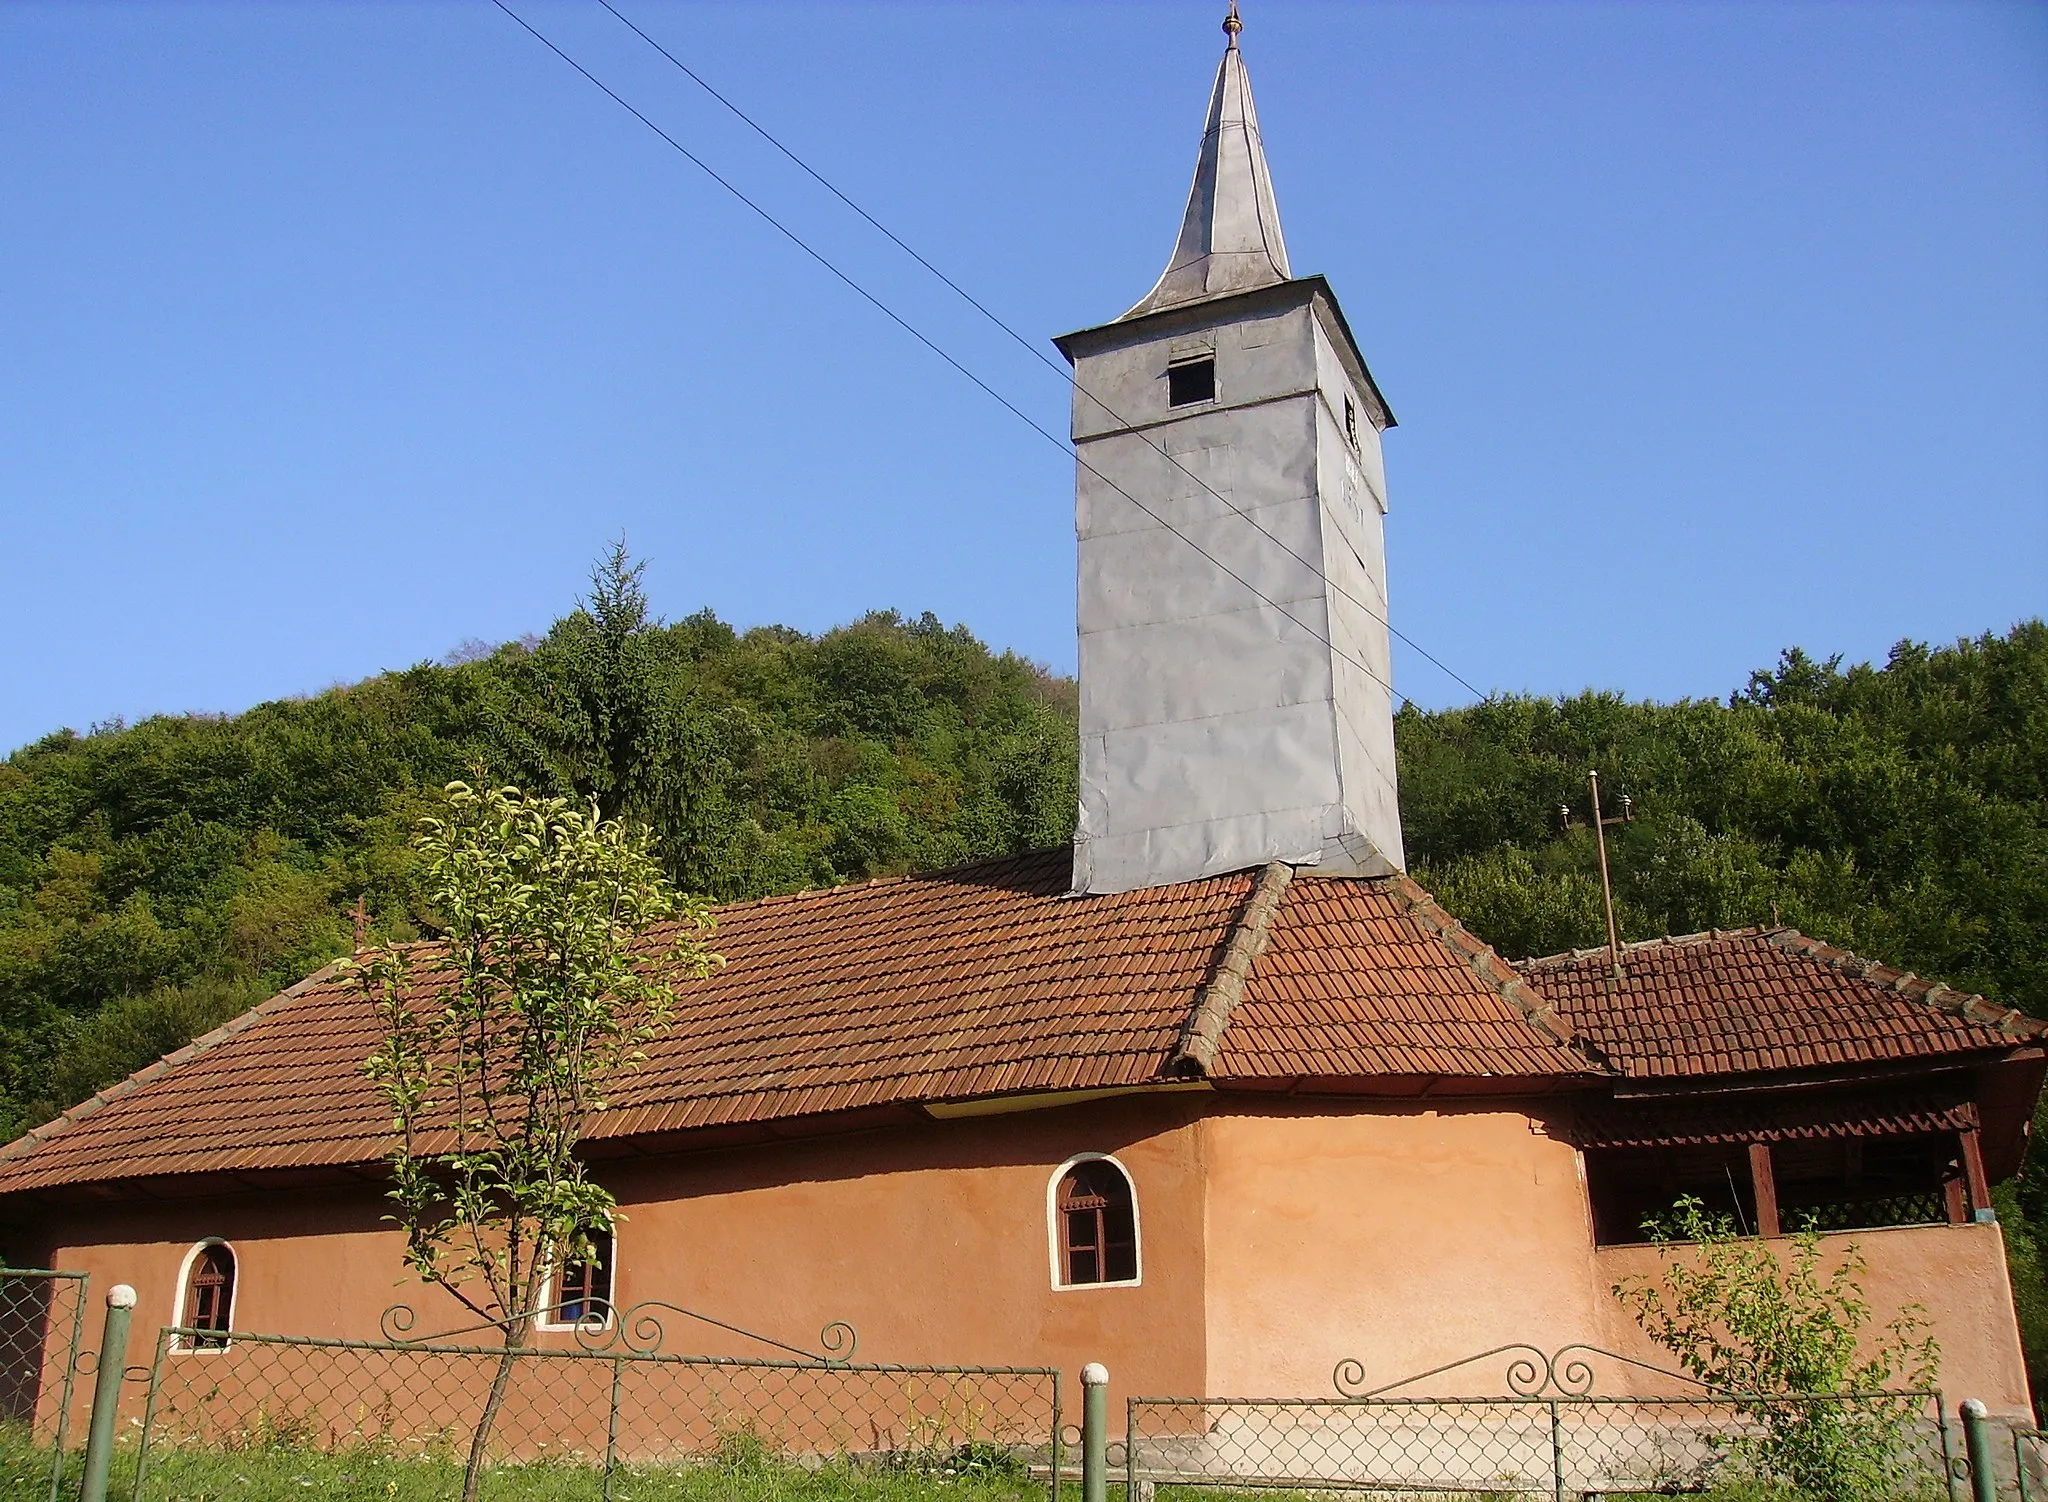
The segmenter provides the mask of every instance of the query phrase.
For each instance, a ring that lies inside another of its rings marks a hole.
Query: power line
[[[1393,685],[1363,662],[1354,657],[1177,528],[1145,502],[1094,467],[1065,441],[1044,427],[880,299],[523,18],[504,0],[491,1],[538,41],[828,272],[1019,420],[1133,504],[1261,602],[1277,610],[1337,656],[1351,664],[1393,695],[1399,696]]]
[[[792,149],[608,0],[598,0],[599,4],[765,142],[1047,368],[1065,380],[1114,421],[1155,450],[1172,465],[1292,557],[1310,569],[1404,643],[1477,698],[1484,699],[1485,694],[1373,608],[1372,603],[1357,597],[1268,529],[1254,516],[1181,463],[1178,458],[1081,384],[1073,370],[1049,358],[1038,342],[1024,335],[818,171]]]

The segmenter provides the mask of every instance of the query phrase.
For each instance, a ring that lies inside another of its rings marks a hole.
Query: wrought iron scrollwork
[[[844,1365],[852,1360],[859,1339],[853,1326],[845,1321],[831,1321],[820,1331],[819,1350],[808,1350],[664,1300],[644,1300],[608,1315],[587,1315],[575,1325],[577,1343],[588,1352],[613,1350],[645,1355],[661,1351],[667,1332],[658,1311],[708,1325],[800,1359],[823,1365]]]
[[[490,1331],[500,1335],[523,1324],[543,1319],[559,1311],[560,1306],[543,1306],[495,1320],[485,1320],[469,1325],[424,1336],[416,1336],[411,1333],[417,1324],[417,1314],[408,1304],[396,1303],[387,1307],[380,1317],[379,1328],[386,1341],[396,1346],[418,1346],[440,1344],[460,1337]]]
[[[827,1359],[835,1365],[851,1362],[857,1348],[858,1334],[850,1323],[843,1321],[832,1321],[821,1329],[819,1342],[821,1350]]]
[[[572,1330],[578,1345],[587,1352],[643,1355],[661,1352],[667,1333],[659,1311],[708,1325],[805,1361],[823,1365],[845,1365],[852,1361],[859,1340],[852,1324],[835,1320],[821,1329],[818,1350],[809,1350],[666,1301],[645,1300],[618,1311],[609,1307],[593,1309],[586,1300],[532,1309],[500,1320],[489,1320],[427,1336],[414,1336],[418,1314],[408,1305],[396,1302],[383,1312],[378,1325],[386,1341],[397,1346],[429,1346],[484,1332],[502,1333],[526,1323],[558,1317],[572,1307],[581,1311],[578,1317],[556,1327]]]
[[[1473,1393],[1460,1396],[1471,1398],[1507,1396],[1537,1400],[1583,1398],[1593,1394],[1597,1373],[1596,1362],[1608,1362],[1675,1381],[1704,1392],[1724,1390],[1691,1375],[1583,1343],[1570,1344],[1548,1353],[1533,1345],[1516,1343],[1501,1346],[1394,1381],[1367,1388],[1364,1363],[1355,1358],[1344,1358],[1333,1370],[1333,1382],[1341,1396],[1354,1399],[1379,1398],[1462,1369],[1475,1368],[1496,1358],[1505,1358],[1501,1379],[1507,1393]]]

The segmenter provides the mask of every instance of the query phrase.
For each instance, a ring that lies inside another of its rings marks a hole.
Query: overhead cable
[[[491,2],[557,56],[825,270],[1028,427],[1130,502],[1261,602],[1279,612],[1339,658],[1351,664],[1393,695],[1400,697],[1390,682],[1367,664],[1345,651],[1316,627],[1270,596],[1173,524],[1143,500],[1088,462],[1068,441],[1055,435],[851,276],[521,16],[504,0]]]
[[[1047,368],[1065,380],[1116,423],[1146,443],[1183,474],[1372,617],[1379,624],[1478,699],[1487,697],[1483,692],[1392,623],[1367,600],[1360,599],[1262,524],[1259,519],[1184,465],[1179,458],[1082,384],[1073,370],[1051,359],[1037,342],[1023,334],[818,171],[812,165],[625,14],[610,0],[598,0],[599,4],[765,142]]]

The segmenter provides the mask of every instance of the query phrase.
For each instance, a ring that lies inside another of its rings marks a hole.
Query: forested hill
[[[726,900],[1051,845],[1070,838],[1076,799],[1075,686],[1016,656],[992,654],[965,629],[883,613],[815,638],[776,626],[738,633],[706,612],[666,627],[650,621],[635,571],[619,556],[597,574],[591,598],[536,640],[483,649],[232,717],[184,716],[43,739],[0,763],[0,1141],[148,1062],[347,950],[358,898],[380,937],[414,933],[407,837],[434,794],[450,779],[484,780],[594,797],[604,809],[651,823],[680,882]]]
[[[599,570],[590,599],[539,637],[227,717],[183,716],[48,737],[0,763],[0,1133],[8,1137],[201,1032],[346,949],[358,898],[379,935],[414,932],[407,833],[437,788],[457,776],[579,794],[653,825],[677,879],[724,900],[1055,844],[1071,836],[1075,799],[1075,685],[933,619],[880,614],[815,638],[773,626],[739,634],[706,612],[669,626],[654,622],[623,554]],[[2048,630],[2038,622],[1940,650],[1902,645],[1883,669],[1818,663],[1794,651],[1726,703],[1639,704],[1600,694],[1559,701],[1511,697],[1444,714],[1404,709],[1397,725],[1408,848],[1418,876],[1506,954],[1543,953],[1602,939],[1597,873],[1583,823],[1587,766],[1638,812],[1613,849],[1624,928],[1634,938],[1769,919],[2048,1014]],[[1561,803],[1579,810],[1579,830],[1560,832]]]
[[[1623,936],[1642,938],[1769,921],[1773,916],[1812,935],[2048,1017],[2048,627],[2036,621],[1939,650],[1901,642],[1883,668],[1817,661],[1795,649],[1728,700],[1652,705],[1594,693],[1563,701],[1509,697],[1446,713],[1403,712],[1396,720],[1404,824],[1413,871],[1445,904],[1506,954],[1523,957],[1605,942],[1585,771],[1599,768],[1608,815],[1629,794],[1637,818],[1609,835]],[[1560,806],[1573,808],[1575,832],[1561,833]]]

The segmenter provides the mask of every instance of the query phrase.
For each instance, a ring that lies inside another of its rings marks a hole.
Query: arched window
[[[1097,1156],[1071,1162],[1057,1178],[1053,1206],[1057,1262],[1054,1276],[1060,1285],[1070,1287],[1138,1282],[1139,1276],[1139,1246],[1135,1199],[1130,1179],[1113,1159]]]
[[[237,1264],[232,1250],[222,1241],[203,1242],[188,1259],[181,1322],[190,1332],[188,1349],[222,1349],[228,1344],[227,1334],[231,1328]]]
[[[611,1317],[615,1241],[610,1230],[592,1231],[590,1255],[568,1259],[550,1278],[538,1324],[551,1328],[573,1327],[587,1319],[607,1323]]]

